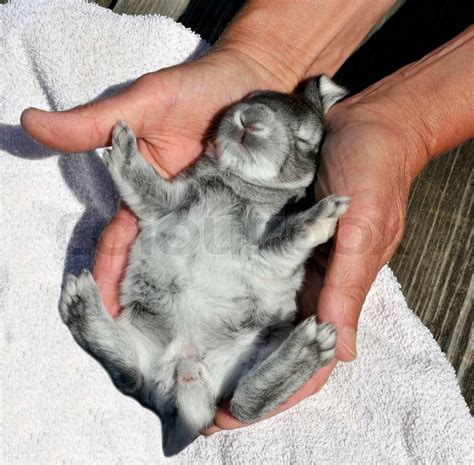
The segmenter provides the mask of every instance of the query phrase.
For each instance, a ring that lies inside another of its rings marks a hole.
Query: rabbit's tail
[[[216,411],[216,399],[207,381],[205,370],[201,363],[194,358],[190,357],[179,360],[176,366],[176,380],[177,384],[176,397],[176,417],[168,419],[162,419],[163,439],[163,451],[166,456],[175,455],[192,442],[199,435],[201,430],[211,425]]]
[[[177,407],[187,424],[200,430],[211,422],[215,414],[215,397],[211,391],[204,368],[200,362],[193,358],[184,358],[178,362],[176,369],[177,387]]]

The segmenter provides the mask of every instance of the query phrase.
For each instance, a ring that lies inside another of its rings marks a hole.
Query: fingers
[[[201,431],[201,434],[206,437],[211,436],[211,435],[216,433],[222,431],[222,429],[214,425]]]
[[[120,310],[120,286],[128,260],[129,248],[139,232],[138,225],[138,221],[134,214],[126,207],[121,207],[117,213],[102,234],[96,254],[93,275],[96,281],[107,310],[112,316],[116,316]]]
[[[336,357],[342,361],[353,361],[357,355],[356,334],[360,313],[367,294],[381,266],[381,247],[376,245],[381,239],[379,233],[369,220],[367,216],[351,217],[351,208],[348,212],[339,222],[334,248],[329,259],[329,263],[323,287],[320,294],[318,304],[318,316],[320,321],[330,321],[336,325],[338,333]],[[365,218],[363,222],[357,218]]]
[[[232,415],[227,407],[228,406],[224,406],[219,408],[219,409],[214,420],[214,425],[220,428],[228,430],[241,428],[246,426],[245,424],[239,421],[234,417]]]
[[[139,132],[145,110],[147,104],[142,86],[134,84],[125,90],[114,96],[66,111],[56,112],[50,112],[32,108],[25,109],[21,116],[21,124],[24,130],[37,141],[55,150],[69,152],[82,152],[109,145],[113,126],[120,120],[125,120],[135,132]]]

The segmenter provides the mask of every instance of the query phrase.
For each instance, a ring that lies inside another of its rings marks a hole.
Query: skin
[[[318,196],[334,193],[352,197],[349,210],[339,224],[333,247],[322,247],[310,262],[307,284],[302,295],[302,317],[316,312],[319,321],[331,321],[338,327],[337,360],[350,361],[356,357],[356,335],[358,319],[366,295],[379,270],[393,254],[402,236],[405,222],[408,193],[413,180],[430,159],[474,135],[474,121],[472,117],[474,80],[474,28],[470,28],[452,41],[421,60],[406,67],[355,96],[335,106],[328,114],[329,130],[322,151],[322,163],[316,186]],[[46,146],[62,151],[81,152],[109,145],[113,125],[119,120],[127,121],[137,136],[140,153],[164,175],[173,175],[193,161],[203,149],[203,139],[216,113],[253,90],[266,89],[288,92],[301,80],[321,73],[333,74],[362,40],[378,19],[394,2],[377,2],[377,10],[367,9],[368,1],[334,2],[307,1],[303,12],[293,8],[291,2],[250,1],[213,50],[196,61],[145,75],[117,96],[65,112],[50,113],[28,108],[22,115],[21,122],[26,132]],[[136,217],[125,207],[121,207],[101,238],[93,273],[110,314],[115,315],[119,312],[118,290],[126,263],[129,246],[138,233]],[[335,359],[330,365],[320,370],[292,397],[269,416],[288,408],[322,388],[336,364]],[[216,415],[215,426],[203,432],[206,436],[220,430],[242,427],[223,406]],[[286,43],[294,44],[290,51]]]

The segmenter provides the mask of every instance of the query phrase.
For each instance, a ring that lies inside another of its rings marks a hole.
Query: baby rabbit
[[[232,414],[242,422],[253,422],[284,402],[320,368],[334,357],[336,336],[334,326],[318,323],[311,317],[295,325],[297,291],[302,287],[305,261],[315,247],[333,236],[338,218],[347,210],[349,198],[330,195],[307,210],[283,215],[283,207],[303,197],[315,174],[316,158],[325,127],[324,114],[347,93],[324,75],[309,81],[303,95],[296,96],[270,92],[255,92],[231,107],[224,115],[218,127],[214,146],[189,169],[172,179],[164,179],[140,156],[133,133],[125,123],[119,123],[114,129],[113,146],[104,159],[122,197],[140,220],[140,233],[133,246],[121,289],[122,312],[115,320],[106,312],[96,283],[87,270],[78,277],[69,276],[61,296],[60,313],[78,344],[101,363],[118,389],[154,411],[161,418],[163,452],[167,456],[178,453],[198,436],[200,430],[212,423],[218,402],[227,400]]]

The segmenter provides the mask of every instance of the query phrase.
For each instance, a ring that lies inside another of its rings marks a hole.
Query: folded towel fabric
[[[40,147],[25,136],[18,124],[22,109],[30,105],[48,109],[66,109],[111,92],[144,73],[179,63],[207,48],[197,35],[167,18],[118,16],[107,10],[80,0],[17,0],[0,8],[0,138],[1,214],[0,231],[3,242],[0,256],[1,426],[3,464],[47,464],[191,463],[198,464],[305,463],[473,463],[474,425],[457,384],[454,372],[427,329],[410,311],[389,267],[382,269],[366,300],[360,323],[357,361],[339,365],[322,391],[272,419],[238,430],[201,438],[177,457],[164,459],[161,452],[159,419],[114,388],[105,371],[79,348],[58,316],[57,305],[63,274],[90,266],[97,237],[114,211],[117,199],[112,183],[97,154],[61,155]]]

